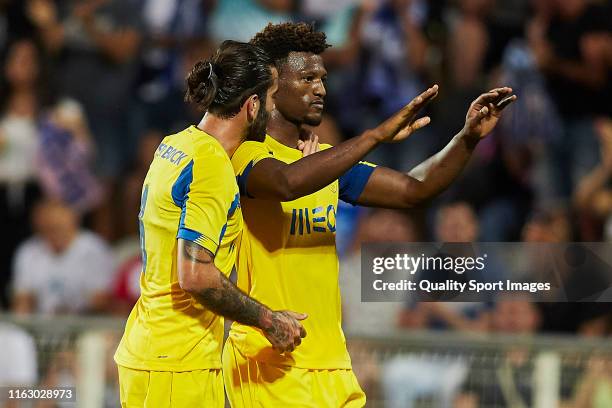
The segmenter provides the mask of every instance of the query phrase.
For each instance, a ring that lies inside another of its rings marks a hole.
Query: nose
[[[318,97],[323,98],[326,96],[326,89],[324,84],[322,80],[321,81],[320,79],[315,82],[313,91],[314,95]]]

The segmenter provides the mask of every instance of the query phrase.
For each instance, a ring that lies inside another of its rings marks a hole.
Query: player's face
[[[325,82],[327,75],[321,56],[312,53],[302,52],[291,52],[288,57],[287,62],[283,65],[279,74],[279,89],[274,99],[277,110],[282,114],[284,118],[294,123],[317,126],[321,123],[326,93]]]
[[[269,114],[274,107],[274,96],[278,89],[278,74],[276,68],[272,68],[272,84],[267,91],[266,97],[260,99],[260,103],[257,114],[255,118],[249,127],[246,138],[247,140],[263,142],[265,139],[266,127],[269,116]]]

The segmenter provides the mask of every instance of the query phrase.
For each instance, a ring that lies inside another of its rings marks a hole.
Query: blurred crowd
[[[360,303],[360,243],[381,241],[516,242],[612,241],[612,3],[608,0],[13,0],[0,1],[0,307],[21,314],[127,314],[138,297],[140,267],[137,221],[141,185],[153,154],[162,137],[198,121],[201,113],[183,102],[184,76],[195,62],[206,57],[222,39],[247,40],[269,22],[309,21],[325,32],[332,47],[323,55],[329,74],[325,121],[315,131],[325,142],[336,144],[379,123],[432,83],[440,84],[440,95],[428,108],[433,123],[400,145],[379,147],[368,159],[376,163],[407,171],[439,149],[461,128],[470,102],[484,90],[501,85],[512,86],[519,97],[493,134],[479,145],[469,166],[447,192],[426,207],[405,213],[341,206],[338,215],[338,247],[341,254],[341,281],[347,329],[371,330],[428,328],[444,330],[495,332],[556,332],[604,336],[612,331],[612,314],[606,304],[535,305],[523,299],[491,306],[475,304]],[[376,367],[356,365],[362,383],[394,388],[394,377],[382,383]],[[401,379],[417,361],[404,361],[391,371]],[[468,388],[463,390],[462,407],[479,406]],[[441,368],[430,366],[432,379]],[[397,405],[406,407],[409,395]],[[352,354],[365,353],[357,345]]]

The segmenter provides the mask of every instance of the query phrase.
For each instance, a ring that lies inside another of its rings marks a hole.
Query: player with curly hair
[[[308,139],[306,127],[320,125],[326,96],[325,81],[327,73],[321,55],[328,46],[325,35],[306,23],[286,23],[268,26],[250,41],[265,50],[274,60],[279,73],[279,87],[274,97],[275,108],[271,112],[264,142],[244,142],[231,158],[240,188],[245,228],[237,259],[238,286],[251,296],[276,308],[299,310],[310,316],[303,323],[308,334],[294,351],[281,353],[274,349],[259,330],[237,323],[233,324],[223,352],[224,380],[232,407],[363,407],[366,399],[353,373],[341,326],[341,302],[338,281],[338,258],[335,245],[337,199],[353,204],[392,208],[410,208],[428,200],[446,188],[462,170],[480,139],[490,132],[496,124],[503,108],[516,98],[510,88],[499,88],[483,94],[470,106],[464,127],[442,151],[422,163],[408,174],[357,161],[379,143],[403,140],[415,130],[429,123],[429,117],[414,120],[417,111],[437,94],[437,86],[430,88],[381,125],[334,148],[328,145],[321,145],[322,151],[303,158],[299,149]],[[328,179],[343,166],[347,166],[337,179]]]

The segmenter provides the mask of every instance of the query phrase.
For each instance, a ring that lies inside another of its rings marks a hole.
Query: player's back
[[[192,126],[182,132],[166,137],[158,147],[144,182],[139,216],[140,238],[143,262],[143,272],[140,279],[141,295],[129,317],[124,336],[114,358],[118,364],[132,369],[170,371],[187,371],[220,367],[220,356],[223,337],[223,319],[207,310],[179,285],[177,269],[177,238],[193,241],[215,254],[215,266],[228,276],[234,264],[236,243],[240,238],[242,222],[238,190],[229,158],[220,143],[211,136]]]

